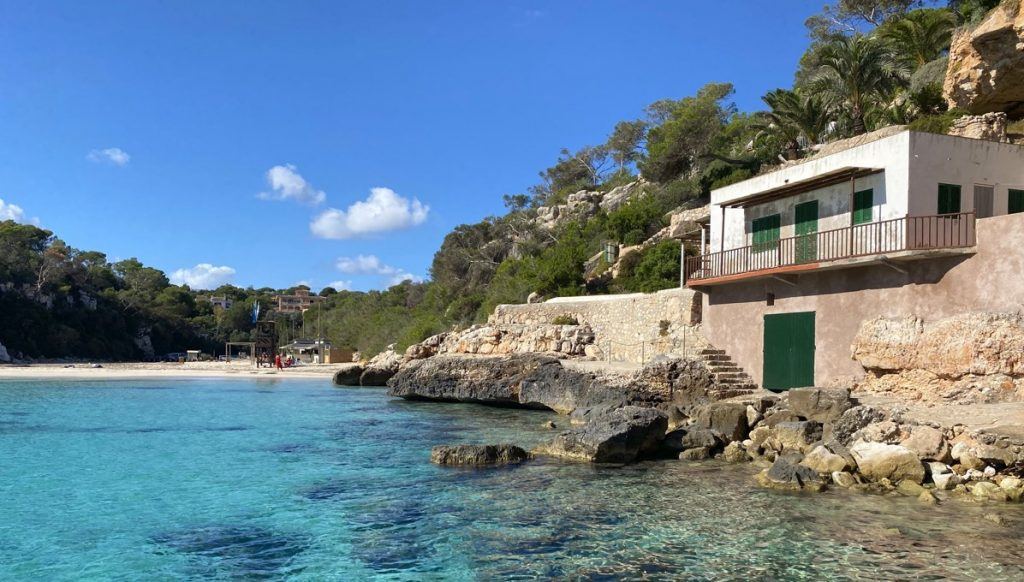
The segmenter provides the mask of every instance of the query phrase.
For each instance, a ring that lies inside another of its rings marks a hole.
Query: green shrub
[[[552,320],[552,324],[557,325],[579,325],[577,318],[570,315],[564,314],[556,317]]]
[[[912,130],[940,134],[947,134],[952,125],[953,121],[966,114],[963,110],[953,109],[942,113],[927,115],[922,116],[910,123],[908,127]]]

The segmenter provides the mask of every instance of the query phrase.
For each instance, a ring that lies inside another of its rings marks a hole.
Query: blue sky
[[[709,81],[733,81],[740,109],[758,109],[764,91],[788,85],[807,40],[803,21],[822,6],[821,0],[761,1],[730,3],[597,1],[491,2],[0,2],[0,200],[0,214],[37,222],[78,248],[105,251],[112,260],[134,256],[153,266],[197,284],[228,280],[238,285],[285,287],[304,280],[316,288],[341,280],[355,289],[381,288],[404,276],[426,277],[432,256],[451,227],[502,212],[501,194],[525,191],[561,149],[603,142],[615,121],[640,117],[643,107],[659,98],[682,98]]]

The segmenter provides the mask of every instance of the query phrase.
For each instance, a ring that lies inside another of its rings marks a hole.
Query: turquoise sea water
[[[516,468],[473,471],[436,467],[429,463],[429,447],[442,443],[516,442],[528,447],[551,436],[541,425],[555,415],[463,405],[413,403],[390,399],[379,389],[335,389],[323,380],[149,380],[141,381],[0,383],[0,580],[298,579],[302,580],[419,579],[472,580],[550,578],[581,579],[818,579],[822,578],[1024,580],[1024,513],[1019,506],[948,503],[930,509],[911,499],[831,492],[814,497],[758,490],[750,483],[752,467],[662,461],[614,469],[539,460]],[[1001,512],[1008,525],[997,526],[982,516]]]

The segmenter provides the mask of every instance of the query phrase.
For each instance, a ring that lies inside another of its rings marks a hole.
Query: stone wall
[[[659,354],[693,355],[708,345],[699,332],[702,302],[700,293],[687,289],[672,289],[650,294],[633,294],[554,299],[543,303],[531,304],[499,305],[488,321],[492,325],[551,325],[557,317],[572,317],[582,326],[587,326],[594,334],[594,344],[599,350],[597,357],[608,360],[641,363]]]

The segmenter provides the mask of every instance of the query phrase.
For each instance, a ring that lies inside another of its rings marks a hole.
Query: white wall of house
[[[1003,215],[1007,213],[1008,189],[1024,189],[1024,146],[974,139],[909,131],[911,143],[910,152],[910,213],[914,215],[929,215],[937,213],[938,183],[956,184],[961,186],[961,210],[965,212],[974,210],[974,188],[976,184],[994,186],[994,215]]]
[[[823,157],[814,159],[715,190],[711,194],[711,252],[722,250],[722,229],[724,220],[724,249],[737,248],[751,244],[751,224],[754,219],[777,213],[781,215],[781,238],[793,236],[794,207],[800,203],[815,199],[819,200],[819,231],[850,226],[850,186],[848,182],[749,208],[726,208],[723,216],[722,206],[733,200],[808,179],[847,167],[865,167],[883,169],[885,172],[857,179],[856,190],[873,188],[875,201],[874,220],[883,220],[906,215],[908,210],[908,180],[911,132],[903,132],[892,136],[874,141]]]

